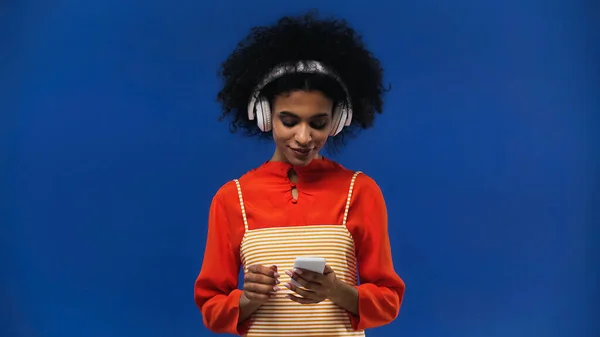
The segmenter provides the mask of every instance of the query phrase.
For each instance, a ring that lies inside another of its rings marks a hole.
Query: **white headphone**
[[[295,65],[283,64],[274,67],[264,79],[256,88],[254,93],[251,97],[248,107],[248,119],[253,121],[256,116],[258,126],[262,132],[267,132],[272,129],[271,112],[270,104],[267,98],[261,95],[260,92],[265,86],[276,79],[288,74],[299,73],[310,73],[323,74],[331,77],[337,81],[345,92],[346,100],[337,103],[332,116],[332,127],[330,133],[331,136],[335,136],[341,132],[344,126],[349,126],[352,120],[352,106],[349,94],[345,85],[337,75],[328,69],[318,61],[298,61]]]

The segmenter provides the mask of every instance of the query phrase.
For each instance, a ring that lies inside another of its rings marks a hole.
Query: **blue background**
[[[210,336],[193,301],[193,283],[202,262],[208,206],[216,188],[269,158],[272,145],[229,134],[227,124],[218,122],[216,68],[250,27],[311,8],[348,18],[386,67],[386,80],[393,84],[384,115],[334,159],[352,169],[361,169],[378,181],[387,199],[395,267],[408,286],[400,317],[390,325],[370,331],[370,336],[503,336],[598,336],[598,294],[597,253],[599,192],[597,131],[598,95],[598,4],[569,1],[368,1],[222,1],[62,1],[40,2],[8,0],[0,3],[1,206],[0,257],[2,283],[0,289],[0,336],[55,337]]]

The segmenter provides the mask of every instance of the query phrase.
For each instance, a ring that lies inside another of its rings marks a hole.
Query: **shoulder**
[[[364,206],[368,205],[371,207],[381,204],[385,204],[384,197],[381,189],[377,182],[370,176],[364,172],[360,172],[356,177],[353,188],[354,199],[354,203],[361,204]]]
[[[353,195],[362,196],[363,201],[371,198],[378,199],[382,199],[383,197],[381,189],[377,182],[368,174],[359,170],[353,170],[346,168],[336,162],[336,166],[331,174],[332,180],[336,180],[342,184],[350,184],[353,191]]]
[[[239,202],[239,195],[241,191],[241,187],[243,184],[245,192],[247,190],[248,184],[251,184],[260,180],[260,176],[257,172],[257,169],[252,169],[241,176],[241,177],[229,180],[220,187],[215,194],[213,200],[224,203],[229,203],[233,202],[237,205]]]
[[[353,179],[353,187],[355,191],[365,191],[373,193],[381,193],[381,189],[375,180],[371,176],[364,172],[359,170],[351,170],[346,168],[341,165],[336,163],[338,176],[343,179]]]
[[[361,189],[359,190],[381,193],[381,190],[379,185],[378,184],[372,177],[365,173],[361,171],[358,171],[361,173],[357,175],[355,182],[355,187]]]
[[[238,200],[238,195],[237,188],[236,184],[234,180],[230,180],[224,184],[218,189],[214,195],[212,200],[213,204],[218,204],[225,205],[233,201]]]

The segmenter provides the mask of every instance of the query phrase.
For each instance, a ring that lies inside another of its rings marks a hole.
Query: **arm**
[[[345,299],[339,301],[338,305],[351,313],[350,317],[354,328],[358,330],[377,327],[390,323],[398,316],[404,293],[405,285],[403,281],[396,273],[394,269],[388,232],[388,224],[387,211],[382,192],[375,182],[368,176],[361,174],[358,178],[353,202],[350,207],[348,226],[352,229],[356,247],[360,285],[354,287],[355,293],[346,286],[342,286],[340,292],[347,294],[339,297]]]
[[[241,263],[238,250],[233,249],[231,239],[232,231],[226,215],[225,205],[221,193],[217,193],[213,199],[210,209],[208,223],[208,232],[205,251],[201,270],[196,280],[194,290],[194,299],[202,314],[205,326],[213,332],[218,333],[241,334],[246,327],[238,322],[243,322],[256,309],[241,296],[242,292],[238,287],[238,279]]]

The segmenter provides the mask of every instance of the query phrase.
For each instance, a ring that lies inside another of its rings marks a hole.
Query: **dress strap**
[[[236,184],[240,206],[244,224],[245,232],[249,231],[248,230],[248,225],[246,213],[242,194],[241,186],[238,179],[233,179]]]
[[[348,218],[348,216],[353,190],[356,179],[359,174],[363,172],[359,171],[356,171],[358,172],[355,172],[351,180],[347,198],[347,200],[344,213],[342,225],[345,226]]]

